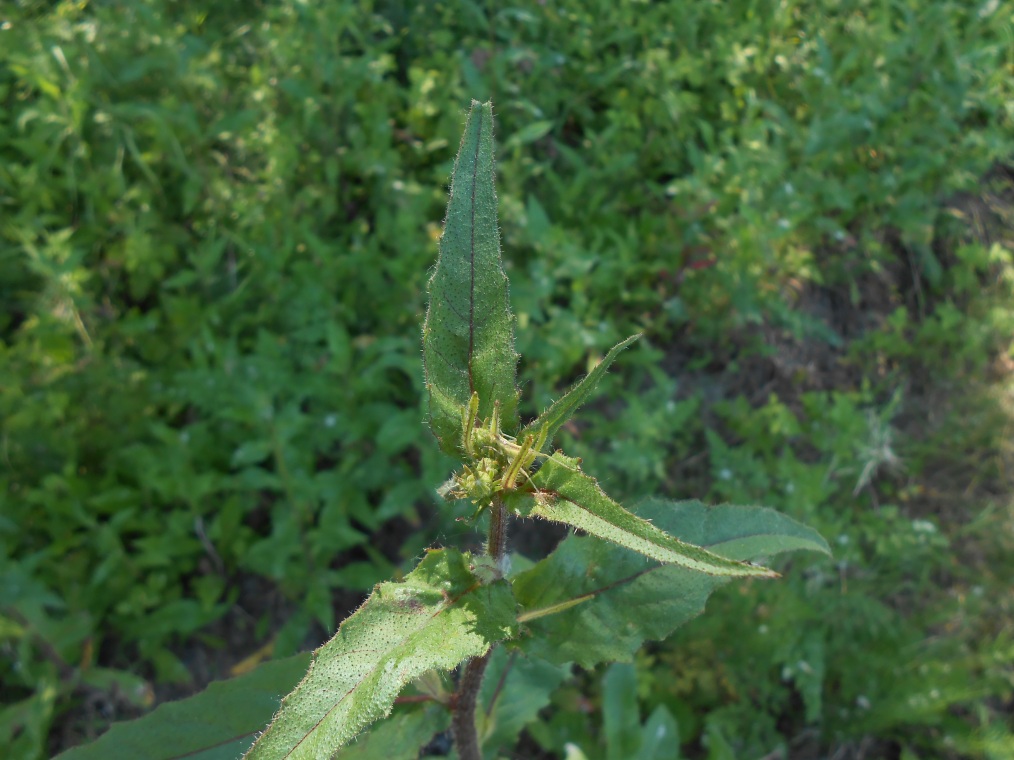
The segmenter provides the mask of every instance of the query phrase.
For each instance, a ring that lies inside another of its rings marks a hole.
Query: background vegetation
[[[13,0],[0,7],[0,740],[9,758],[41,758],[100,733],[105,726],[263,659],[318,644],[373,583],[405,568],[424,545],[460,535],[432,493],[449,471],[423,424],[419,335],[426,276],[435,256],[451,161],[470,97],[496,101],[502,234],[519,328],[525,413],[531,415],[609,346],[635,330],[648,337],[620,361],[602,401],[565,435],[616,496],[665,495],[768,504],[815,525],[836,547],[834,560],[798,562],[783,581],[728,588],[692,626],[628,664],[578,676],[522,735],[515,757],[631,758],[659,704],[675,715],[685,757],[1008,758],[1014,755],[1014,528],[1010,436],[1014,263],[1014,3],[904,0],[686,0],[668,3],[610,0],[237,2]],[[515,537],[518,550],[551,539],[535,525]]]

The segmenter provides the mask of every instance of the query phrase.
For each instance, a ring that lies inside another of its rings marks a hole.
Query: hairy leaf
[[[661,562],[677,564],[706,574],[728,576],[777,576],[772,570],[723,557],[669,535],[659,528],[629,512],[605,494],[594,479],[579,469],[580,460],[567,457],[558,452],[544,462],[540,470],[531,477],[534,494],[522,493],[508,495],[507,505],[521,516],[533,516],[573,526],[587,533],[607,540]]]
[[[525,427],[517,437],[519,441],[530,434],[538,441],[542,442],[541,450],[550,445],[559,429],[592,394],[599,382],[621,351],[638,339],[641,334],[635,334],[613,347],[601,362],[534,421]]]
[[[329,759],[369,724],[387,714],[403,686],[430,669],[451,669],[466,659],[483,654],[492,644],[511,635],[515,624],[515,606],[508,586],[502,582],[483,586],[470,570],[468,556],[451,549],[429,551],[420,565],[401,582],[380,584],[360,608],[342,623],[335,637],[316,652],[308,674],[283,703],[270,726],[245,756],[253,760],[287,758]]]
[[[473,101],[453,170],[451,190],[437,264],[429,285],[429,306],[423,332],[423,350],[430,415],[430,425],[444,452],[461,456],[462,412],[475,391],[479,397],[479,419],[490,418],[495,404],[499,403],[501,420],[508,431],[517,429],[516,353],[514,346],[513,317],[509,305],[507,280],[501,262],[494,175],[493,104]]]
[[[708,596],[729,578],[703,574],[672,564],[658,564],[632,552],[589,536],[572,536],[564,540],[549,557],[514,577],[514,593],[525,611],[519,616],[529,630],[517,644],[524,652],[556,663],[575,662],[588,669],[602,662],[627,660],[647,640],[660,640],[702,612]],[[694,542],[720,553],[728,549],[740,560],[773,555],[786,550],[787,544],[827,553],[827,545],[816,532],[771,509],[729,506],[707,507],[696,501],[678,503],[654,498],[639,505],[638,513],[679,538]],[[751,555],[740,551],[751,537],[755,538]],[[561,611],[543,616],[540,611],[556,607]]]
[[[59,756],[60,760],[172,760],[179,757],[194,760],[234,760],[244,752],[278,708],[282,696],[293,688],[304,674],[311,658],[309,652],[284,659],[264,663],[243,676],[213,683],[204,691],[190,698],[161,705],[150,713],[136,720],[115,724],[95,742],[71,749]]]

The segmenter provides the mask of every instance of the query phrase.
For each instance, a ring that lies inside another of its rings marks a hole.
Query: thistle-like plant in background
[[[434,735],[450,727],[459,759],[479,760],[517,737],[576,663],[584,667],[628,659],[646,639],[661,639],[702,611],[710,592],[733,577],[776,577],[775,571],[749,561],[798,548],[827,552],[826,542],[810,528],[767,508],[649,500],[632,513],[606,495],[577,459],[551,448],[557,431],[589,397],[613,360],[640,336],[632,336],[614,347],[597,367],[531,423],[519,420],[514,325],[500,253],[494,176],[493,105],[473,102],[455,164],[439,259],[430,283],[423,348],[431,427],[442,450],[461,461],[461,467],[439,491],[448,499],[468,499],[475,515],[490,515],[485,553],[478,557],[452,548],[432,549],[402,581],[379,584],[359,609],[341,624],[335,637],[315,652],[304,677],[278,706],[276,693],[289,690],[303,661],[270,663],[235,684],[165,707],[83,749],[67,753],[68,758],[123,756],[131,736],[149,745],[152,728],[171,721],[180,743],[166,743],[145,757],[231,758],[244,750],[251,760],[351,758],[386,760],[413,760]],[[569,525],[587,535],[571,535],[541,562],[508,562],[507,536],[510,519],[533,517]],[[253,732],[278,707],[272,722],[252,745]],[[395,708],[397,698],[410,685],[415,695]],[[453,684],[444,674],[460,669]]]

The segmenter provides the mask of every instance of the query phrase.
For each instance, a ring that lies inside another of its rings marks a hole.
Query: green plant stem
[[[478,697],[485,671],[493,650],[492,646],[483,656],[471,659],[465,667],[460,680],[456,697],[452,722],[452,731],[460,760],[481,760],[482,756],[475,724],[475,715]],[[502,567],[506,549],[506,539],[508,514],[501,499],[497,495],[492,501],[490,508],[490,524],[486,550],[488,555],[494,562],[497,568]]]

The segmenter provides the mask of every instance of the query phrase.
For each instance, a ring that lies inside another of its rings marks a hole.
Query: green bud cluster
[[[495,406],[490,419],[478,421],[478,396],[474,393],[470,402],[462,411],[462,447],[469,461],[453,477],[453,488],[445,493],[452,498],[466,498],[476,505],[478,512],[487,507],[498,493],[516,488],[523,471],[527,471],[537,456],[534,437],[529,435],[520,446],[513,438],[501,434],[500,427],[499,407]]]
[[[461,471],[455,475],[456,489],[451,494],[459,498],[467,498],[480,509],[488,505],[497,491],[501,475],[501,465],[497,460],[489,458],[482,458],[472,466],[464,465]]]

